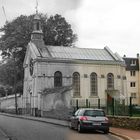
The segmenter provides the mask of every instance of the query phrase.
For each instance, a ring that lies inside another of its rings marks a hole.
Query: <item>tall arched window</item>
[[[112,73],[108,73],[107,78],[107,89],[114,89],[114,75]]]
[[[73,84],[74,96],[80,96],[80,74],[78,72],[74,72],[76,73],[73,73]]]
[[[58,71],[54,73],[54,87],[61,87],[62,85],[62,73],[59,71]]]
[[[98,84],[97,80],[97,74],[95,73],[91,73],[90,78],[90,84],[91,96],[97,96],[98,92],[98,87],[97,89],[98,86],[97,82]]]

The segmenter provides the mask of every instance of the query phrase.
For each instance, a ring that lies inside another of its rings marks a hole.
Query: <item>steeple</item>
[[[43,41],[43,33],[41,27],[41,21],[40,17],[38,13],[38,4],[37,2],[36,9],[36,13],[33,20],[33,31],[31,35],[31,41],[36,41],[34,42],[39,41]]]

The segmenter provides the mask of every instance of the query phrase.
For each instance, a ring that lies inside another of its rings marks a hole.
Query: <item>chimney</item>
[[[137,53],[137,58],[139,58],[139,53]]]

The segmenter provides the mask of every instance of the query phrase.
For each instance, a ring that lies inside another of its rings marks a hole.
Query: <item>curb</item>
[[[125,140],[135,140],[131,138],[125,135],[124,135],[117,133],[114,132],[110,130],[110,132],[111,134],[119,137],[124,139]]]
[[[57,125],[65,127],[68,127],[68,124],[57,123],[45,120],[40,120],[39,117],[33,118],[27,116],[23,117],[25,116],[20,116],[16,115],[6,114],[0,113],[0,114],[5,116],[19,118],[29,120],[42,122],[45,123],[47,123]]]

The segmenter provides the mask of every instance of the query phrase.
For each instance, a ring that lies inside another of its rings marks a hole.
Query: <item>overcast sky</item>
[[[127,57],[136,57],[136,53],[140,53],[140,0],[38,0],[38,4],[39,4],[38,8],[39,12],[46,13],[49,15],[58,13],[65,17],[68,22],[72,25],[74,32],[78,34],[79,41],[77,43],[77,47],[92,48],[103,48],[107,46],[114,52],[118,52],[122,57],[125,53]],[[2,6],[4,6],[6,14],[8,21],[10,21],[18,16],[23,15],[29,15],[35,13],[36,0],[0,0],[0,27],[4,25],[5,21],[4,14],[2,10]]]

